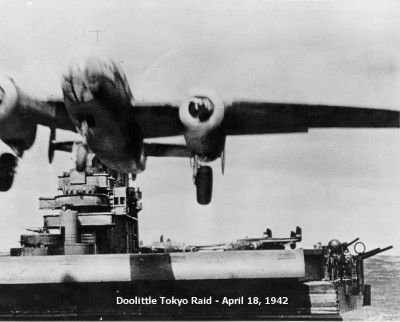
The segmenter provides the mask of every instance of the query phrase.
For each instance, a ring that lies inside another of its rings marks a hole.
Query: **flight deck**
[[[371,304],[371,287],[364,283],[363,261],[392,247],[365,252],[365,245],[357,239],[345,244],[333,239],[328,245],[316,244],[314,249],[297,248],[302,239],[302,230],[299,226],[286,237],[275,238],[269,228],[259,237],[241,238],[221,244],[193,245],[163,239],[150,245],[142,245],[139,241],[138,216],[142,208],[142,191],[133,186],[129,176],[108,169],[95,158],[83,171],[71,170],[58,177],[58,192],[56,196],[39,198],[39,206],[44,218],[42,227],[28,229],[29,233],[20,236],[20,248],[12,248],[9,256],[0,256],[0,319],[39,319],[184,320],[190,319],[201,320],[341,320],[340,312],[359,308]]]

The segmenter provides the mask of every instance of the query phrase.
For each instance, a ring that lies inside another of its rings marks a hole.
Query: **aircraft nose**
[[[115,79],[113,63],[108,60],[99,58],[95,56],[89,56],[83,59],[73,61],[70,66],[68,72],[64,75],[63,86],[64,95],[71,101],[79,103],[90,101],[100,92],[102,81],[107,80],[113,83]]]
[[[110,89],[116,86],[120,89],[121,93],[125,92],[125,96],[127,93],[129,98],[133,98],[128,85],[125,75],[119,67],[110,59],[94,56],[88,56],[86,58],[74,61],[71,65],[63,80],[63,89],[65,97],[74,102],[86,102],[94,99],[95,98],[101,99],[108,90],[106,88]],[[110,88],[109,84],[114,84]]]
[[[116,68],[112,61],[107,59],[102,59],[95,56],[91,56],[86,59],[85,70],[85,75],[89,82],[96,82],[99,78],[103,78],[107,79],[112,82],[116,81],[115,80],[115,74]]]
[[[93,94],[91,93],[95,91],[95,84],[91,84],[88,80],[86,76],[86,68],[79,62],[74,62],[70,67],[68,71],[64,76],[62,83],[62,87],[65,99],[70,102],[79,103],[85,102],[93,100]]]

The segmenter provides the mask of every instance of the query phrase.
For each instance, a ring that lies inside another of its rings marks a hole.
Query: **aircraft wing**
[[[299,241],[299,239],[294,237],[292,238],[281,238],[267,239],[263,239],[259,241],[259,242],[263,244],[274,243],[281,243],[283,244],[295,242]]]
[[[2,80],[0,77],[0,139],[13,148],[18,156],[22,156],[23,152],[31,147],[35,140],[36,135],[37,125],[43,125],[53,129],[61,129],[76,132],[75,126],[68,113],[64,101],[60,99],[44,100],[33,98],[26,94],[15,85],[11,79]]]
[[[46,126],[53,129],[61,129],[68,130],[73,132],[77,132],[77,131],[68,114],[65,104],[63,100],[43,100],[45,101],[36,100],[32,105],[32,100],[29,104],[29,111],[31,118],[39,124]]]
[[[239,243],[247,243],[256,242],[264,244],[271,243],[289,243],[299,241],[299,238],[295,237],[291,237],[287,238],[250,238],[236,241]]]
[[[144,152],[146,156],[151,157],[190,157],[192,156],[192,152],[184,145],[171,144],[151,143],[145,143],[144,148]]]
[[[207,248],[207,249],[210,248],[217,248],[224,247],[229,243],[216,243],[218,244],[214,244],[198,245],[191,245],[188,247],[192,247],[200,249]]]
[[[226,135],[240,135],[307,132],[311,128],[400,128],[400,112],[395,110],[322,105],[313,105],[289,103],[278,103],[247,101],[235,101],[224,106],[225,110],[222,126]],[[123,127],[127,130],[132,126],[138,126],[144,138],[167,137],[181,135],[185,132],[185,127],[179,115],[179,104],[169,103],[135,104],[126,113]],[[47,126],[53,129],[63,129],[76,132],[76,128],[70,118],[63,100],[53,100],[41,101],[20,95],[18,115],[13,115],[13,121],[6,126],[14,125],[17,121],[21,126],[26,121]],[[159,144],[146,146],[147,156],[189,156],[191,152],[182,146]],[[11,133],[18,133],[19,128],[15,131],[7,131]],[[12,141],[5,137],[5,141]]]
[[[400,112],[398,111],[368,108],[362,108],[338,106],[297,104],[289,103],[276,103],[241,101],[237,101],[226,107],[226,112],[224,120],[225,129],[227,135],[234,135],[257,134],[280,133],[306,132],[311,128],[398,128],[400,124]]]
[[[288,103],[277,103],[246,101],[236,101],[225,105],[225,113],[223,123],[226,135],[240,135],[263,134],[306,132],[312,128],[400,128],[400,112],[393,110],[370,108],[322,105],[315,105]],[[128,124],[134,123],[139,125],[145,138],[151,138],[181,135],[185,129],[179,117],[179,105],[166,103],[162,104],[135,105],[128,114]]]
[[[384,109],[323,105],[314,105],[287,103],[277,103],[242,101],[237,101],[225,107],[224,125],[227,135],[235,135],[306,132],[311,128],[400,128],[400,111]],[[134,106],[128,116],[128,123],[134,122],[140,125],[144,138],[175,136],[183,133],[184,128],[179,116],[179,106],[174,104],[153,104]],[[50,100],[35,104],[34,117],[40,124],[53,128],[64,129],[77,132],[66,111],[65,105],[63,101]]]
[[[30,97],[17,87],[18,99],[16,108],[14,108],[15,118],[9,120],[16,122],[22,122],[26,121],[46,126],[53,129],[62,129],[77,132],[77,131],[73,123],[68,114],[66,106],[63,99],[57,99],[43,100]],[[23,116],[19,119],[18,121],[18,116]],[[3,103],[7,104],[7,100]],[[7,109],[7,106],[3,107]]]
[[[142,104],[134,104],[127,112],[125,117],[127,126],[130,127],[133,125],[139,127],[144,138],[152,138],[174,136],[180,135],[183,133],[184,129],[183,125],[179,117],[179,104],[167,103]]]

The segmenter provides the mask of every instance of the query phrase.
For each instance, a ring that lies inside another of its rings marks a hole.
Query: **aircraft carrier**
[[[313,249],[296,248],[303,236],[299,227],[286,238],[273,238],[269,228],[261,237],[239,239],[231,242],[215,245],[189,245],[162,240],[149,246],[140,245],[138,223],[142,194],[138,188],[130,186],[129,176],[108,169],[94,158],[84,171],[71,170],[58,177],[58,195],[51,197],[41,197],[39,201],[44,220],[42,227],[32,228],[20,238],[21,247],[10,249],[10,256],[0,256],[0,320],[60,319],[157,320],[341,320],[340,313],[371,304],[371,286],[364,284],[364,260],[390,248],[376,249],[366,252],[364,244],[356,239],[348,244],[333,240],[326,245],[317,244]]]

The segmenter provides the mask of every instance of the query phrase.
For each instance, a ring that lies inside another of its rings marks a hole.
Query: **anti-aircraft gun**
[[[335,281],[339,280],[342,282],[349,280],[352,280],[352,275],[354,263],[353,258],[350,253],[349,247],[359,240],[359,237],[350,242],[346,242],[342,243],[338,240],[334,239],[329,242],[327,246],[326,267],[328,276],[331,281]],[[361,242],[359,242],[355,245],[358,245],[357,251],[361,252],[365,252],[365,245]],[[359,250],[359,247],[363,247],[363,250]]]
[[[364,260],[393,248],[393,246],[389,246],[382,249],[378,248],[365,252],[366,248],[363,242],[359,242],[359,238],[357,238],[352,241],[342,243],[336,239],[331,240],[325,248],[326,250],[326,256],[325,254],[326,263],[325,267],[326,271],[326,278],[336,284],[338,288],[344,290],[343,293],[346,297],[353,296],[363,295],[363,305],[371,305],[371,290],[370,285],[365,285],[364,280]],[[353,248],[354,254],[350,252],[349,246],[354,245]]]

